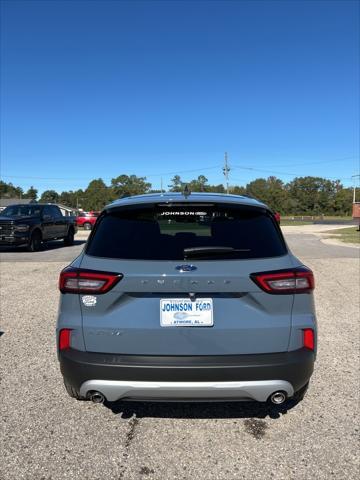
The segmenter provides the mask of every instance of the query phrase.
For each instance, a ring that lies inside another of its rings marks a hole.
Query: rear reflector
[[[285,270],[269,272],[255,273],[250,275],[253,281],[264,291],[271,294],[285,294],[306,293],[312,291],[314,288],[314,277],[312,271],[306,267],[302,267],[291,270]]]
[[[71,329],[61,329],[59,335],[59,350],[65,350],[70,348],[71,333]]]
[[[303,332],[303,343],[304,347],[309,349],[313,351],[315,346],[314,336],[314,332],[313,329],[304,329]]]
[[[123,275],[118,273],[102,272],[97,272],[97,271],[67,267],[61,272],[59,280],[59,288],[62,293],[90,293],[103,294],[109,291],[117,283],[122,279]]]

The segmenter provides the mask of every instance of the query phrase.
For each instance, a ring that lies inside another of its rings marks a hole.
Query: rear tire
[[[42,238],[41,234],[39,230],[35,230],[31,235],[29,242],[27,246],[27,250],[30,252],[35,252],[40,250],[42,245]]]
[[[86,222],[85,224],[84,222],[83,228],[84,226],[84,230],[91,230],[92,227],[90,223]]]
[[[70,227],[67,235],[64,239],[64,243],[66,246],[70,246],[74,244],[74,233],[75,235],[73,228]]]
[[[79,400],[86,400],[86,398],[81,396],[74,388],[73,386],[69,384],[65,379],[64,381],[64,385],[67,392],[70,397]]]

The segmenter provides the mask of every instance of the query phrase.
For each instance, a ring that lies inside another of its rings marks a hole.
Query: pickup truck
[[[65,245],[72,245],[74,241],[74,236],[77,231],[77,227],[73,217],[63,216],[58,206],[50,204],[19,204],[9,206],[0,213],[0,246],[15,246],[26,245],[28,251],[37,251],[41,249],[43,242],[52,240],[63,239]]]
[[[100,212],[95,211],[91,211],[89,212],[81,212],[76,218],[76,223],[78,227],[82,227],[86,230],[91,230],[95,224],[98,216],[99,216]]]

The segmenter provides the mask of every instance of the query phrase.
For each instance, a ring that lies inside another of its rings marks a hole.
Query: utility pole
[[[226,193],[229,194],[229,176],[230,168],[228,165],[228,157],[227,152],[225,152],[224,159],[224,163],[223,172],[225,177],[226,183]]]
[[[360,178],[360,177],[359,173],[358,175],[354,175],[350,178],[354,179],[353,182],[354,182],[353,189],[353,203],[357,202],[356,201],[356,183],[355,178]]]
[[[163,192],[163,179],[161,176],[161,195]]]

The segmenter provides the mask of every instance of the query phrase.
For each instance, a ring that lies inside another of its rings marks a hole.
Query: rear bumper
[[[249,399],[264,401],[276,390],[285,390],[290,397],[307,383],[312,375],[314,363],[314,353],[306,349],[282,353],[245,355],[213,356],[147,356],[100,354],[69,349],[59,353],[61,371],[65,379],[84,397],[90,390],[99,390],[110,402],[121,398],[138,399],[179,399]]]
[[[239,382],[150,382],[91,380],[82,384],[80,391],[80,395],[86,397],[90,391],[97,391],[102,393],[108,401],[116,401],[120,399],[153,400],[207,400],[253,400],[264,402],[268,399],[271,394],[279,390],[285,391],[288,397],[293,396],[294,392],[293,388],[289,382],[278,380]]]

